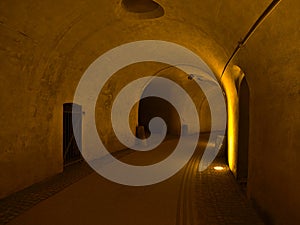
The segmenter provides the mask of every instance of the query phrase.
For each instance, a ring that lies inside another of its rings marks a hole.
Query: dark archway
[[[249,135],[249,102],[250,94],[248,84],[246,78],[244,77],[241,82],[239,88],[238,94],[239,102],[239,112],[238,135],[238,153],[237,174],[237,178],[239,182],[240,182],[246,187],[248,175],[248,157]]]
[[[138,121],[139,127],[142,126],[145,130],[146,136],[149,136],[150,132],[148,126],[151,119],[155,117],[160,117],[166,122],[167,128],[167,134],[170,135],[175,136],[179,136],[180,134],[180,123],[179,116],[176,110],[170,103],[163,99],[156,97],[148,97],[140,100],[139,105],[138,117]],[[156,132],[161,132],[159,131],[153,131]]]

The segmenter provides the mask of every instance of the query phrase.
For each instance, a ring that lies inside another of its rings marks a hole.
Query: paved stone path
[[[66,167],[63,173],[59,174],[48,179],[44,181],[29,187],[19,192],[13,194],[6,198],[0,200],[0,224],[7,224],[8,222],[40,202],[50,197],[59,192],[70,185],[78,181],[92,172],[92,170],[85,162],[80,162]]]
[[[223,159],[218,157],[208,169],[202,172],[198,172],[193,178],[193,194],[192,205],[194,209],[196,218],[192,220],[194,224],[185,224],[188,225],[263,225],[263,223],[249,203],[241,188],[236,182],[232,174],[226,165]],[[10,196],[4,199],[0,200],[0,224],[8,224],[12,220],[30,209],[42,201],[54,196],[58,194],[62,195],[62,191],[68,187],[77,186],[84,188],[84,184],[83,180],[88,178],[92,183],[95,178],[91,177],[92,171],[86,163],[82,162],[77,164],[67,167],[63,173],[49,179]],[[176,180],[171,178],[168,185],[163,187],[157,185],[154,193],[167,193],[166,190],[170,190],[171,185],[177,185]],[[129,193],[134,194],[130,188],[126,188],[122,191],[119,186],[115,186],[120,194],[126,195]],[[159,216],[169,215],[169,223],[162,223],[162,225],[175,223],[173,218],[172,220],[173,210]],[[174,193],[166,202],[165,208],[168,204],[176,205],[176,201],[171,200],[174,199]],[[132,197],[136,195],[144,195],[144,193],[138,191],[144,191],[139,188]],[[149,211],[156,201],[150,202],[152,198],[149,198]],[[224,169],[220,171],[214,169],[215,166],[222,166]],[[128,211],[123,215],[126,216],[130,210],[123,207],[123,210]],[[153,213],[160,213],[159,209],[153,209]],[[130,153],[129,151],[119,155],[119,157]],[[19,224],[17,221],[11,224]],[[148,192],[153,191],[146,188]],[[144,225],[139,222],[138,225]]]
[[[210,165],[208,169],[203,172],[197,174],[195,183],[196,197],[195,206],[198,212],[198,225],[263,225],[263,223],[256,212],[252,207],[241,186],[238,185],[232,173],[222,159],[217,159]],[[221,166],[225,169],[219,171],[213,168],[217,166]]]

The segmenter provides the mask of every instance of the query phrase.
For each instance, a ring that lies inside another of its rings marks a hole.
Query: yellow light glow
[[[218,171],[224,170],[225,168],[221,166],[215,166],[214,169]]]

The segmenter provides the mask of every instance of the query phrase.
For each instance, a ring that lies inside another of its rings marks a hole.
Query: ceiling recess
[[[161,5],[160,6],[157,2],[150,0],[123,0],[122,3],[123,8],[127,11],[131,13],[139,14],[143,14],[148,18],[156,18],[160,17],[164,15],[164,10]]]

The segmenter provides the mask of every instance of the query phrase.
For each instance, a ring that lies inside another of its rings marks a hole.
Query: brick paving
[[[194,203],[197,210],[198,218],[198,225],[264,225],[264,224],[245,196],[244,187],[241,187],[236,181],[233,175],[226,164],[224,162],[225,160],[219,158],[212,163],[207,170],[197,173],[195,185],[195,201]],[[225,169],[220,171],[214,169],[215,166],[221,166]]]
[[[261,225],[265,224],[260,219],[255,211],[251,206],[242,189],[236,182],[232,174],[221,158],[217,158],[209,168],[202,172],[198,172],[194,180],[195,187],[195,192],[193,196],[193,203],[197,216],[197,225]],[[0,224],[5,224],[32,207],[42,201],[59,192],[65,188],[92,173],[92,169],[86,163],[82,162],[67,167],[64,172],[60,174],[12,195],[4,199],[0,200]],[[115,155],[118,158],[130,153],[125,151]],[[225,170],[219,171],[215,170],[214,167],[219,165],[223,166]]]
[[[21,191],[15,193],[5,198],[0,200],[0,225],[6,224],[13,219],[24,212],[40,202],[48,198],[61,191],[65,188],[92,173],[94,171],[83,161],[81,161],[65,167],[63,173],[56,175],[41,182],[33,185]],[[133,150],[125,149],[111,154],[117,158],[121,158],[131,153]]]
[[[84,162],[80,162],[66,167],[63,173],[59,174],[27,188],[23,190],[13,194],[5,198],[0,200],[0,224],[6,224],[20,214],[29,209],[40,202],[46,199],[59,192],[68,186],[76,182],[91,173],[92,173],[92,169]]]

